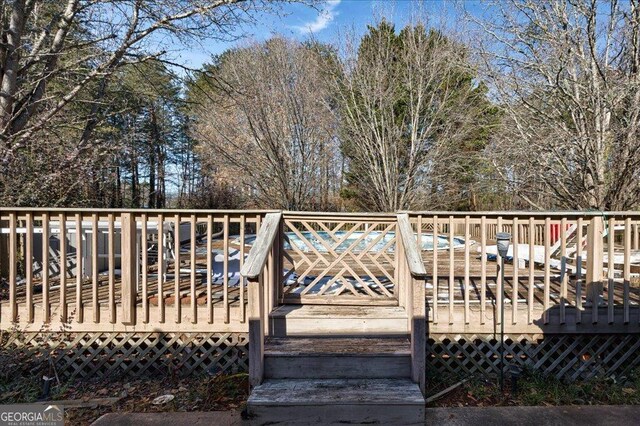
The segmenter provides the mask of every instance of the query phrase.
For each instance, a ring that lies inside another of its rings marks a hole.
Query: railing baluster
[[[142,319],[145,324],[149,323],[149,315],[150,317],[149,308],[148,281],[148,218],[146,213],[143,213],[141,217],[141,258],[142,266],[141,264],[142,282],[142,303],[143,315]]]
[[[576,311],[576,322],[581,324],[582,318],[582,311],[583,307],[582,300],[582,261],[583,257],[582,253],[583,247],[583,219],[578,217],[577,226],[577,239],[576,262],[576,299],[575,303]]]
[[[229,285],[229,269],[228,271],[229,261],[229,215],[225,214],[223,218],[223,275],[224,273],[223,282],[223,297],[224,319],[224,323],[228,324],[230,320],[230,316]]]
[[[158,236],[157,243],[157,290],[158,312],[159,321],[162,325],[166,320],[165,315],[165,298],[164,294],[165,264],[166,261],[165,256],[165,249],[166,245],[164,231],[164,214],[159,214],[157,219],[158,223],[158,228],[157,232]]]
[[[211,325],[214,321],[213,313],[212,296],[213,274],[213,266],[214,258],[212,253],[213,247],[212,243],[213,235],[213,218],[211,214],[207,214],[207,241],[206,245],[207,249],[207,255],[206,259],[207,265],[207,305],[208,321]]]
[[[544,284],[543,307],[544,310],[543,317],[544,324],[549,324],[550,292],[550,263],[551,255],[550,251],[551,229],[550,217],[546,217],[544,221],[544,254],[545,258],[544,267]]]
[[[469,228],[469,217],[467,214],[464,221],[465,245],[464,250],[464,307],[464,312],[465,324],[469,324],[470,322],[469,302],[470,292],[470,270],[470,258],[469,260],[470,255],[469,251],[470,247],[469,241],[470,237]]]
[[[34,288],[33,277],[33,214],[29,212],[26,215],[25,251],[25,273],[26,307],[27,321],[31,324],[34,320],[33,286]]]
[[[137,229],[135,216],[130,213],[122,213],[120,217],[121,225],[121,293],[122,323],[126,325],[136,325],[137,319],[136,311],[137,305],[137,281],[138,277],[137,262],[138,258],[137,247]]]
[[[196,325],[197,322],[196,276],[196,226],[197,224],[195,215],[192,214],[190,220],[190,288],[191,318],[191,322]]]
[[[245,294],[245,278],[240,275],[238,284],[239,288],[239,303],[240,322],[244,324],[246,317]],[[240,217],[240,259],[240,268],[244,267],[245,255],[245,234],[246,218],[244,214],[241,214]]]
[[[10,258],[9,261],[9,295],[10,315],[11,321],[18,321],[17,289],[17,217],[16,213],[10,213],[9,218],[9,254]]]
[[[117,317],[115,297],[115,222],[114,215],[109,213],[108,218],[108,266],[109,270],[108,275],[108,299],[110,322],[113,324],[117,322]],[[123,264],[128,261],[127,257],[132,257],[134,253],[127,253],[121,248],[121,254],[120,258],[121,268],[121,281],[124,277]],[[122,243],[122,237],[125,224],[122,216],[120,217],[121,233],[121,245]]]
[[[50,322],[50,312],[49,279],[50,255],[49,257],[50,246],[49,248],[50,240],[50,232],[49,215],[46,211],[42,216],[42,291],[42,298],[43,320],[46,324]]]
[[[181,323],[181,302],[180,287],[181,281],[180,253],[181,249],[180,234],[180,229],[181,219],[179,214],[176,214],[174,218],[175,227],[174,232],[174,296],[175,318],[176,323]]]
[[[59,302],[60,310],[60,321],[64,323],[67,321],[68,317],[66,296],[67,294],[66,287],[67,265],[67,251],[66,228],[66,214],[62,212],[59,216],[59,239],[60,243],[59,258],[59,263],[60,273],[59,277],[60,283],[59,290],[60,298]]]
[[[569,272],[566,256],[567,243],[566,238],[566,226],[567,228],[566,218],[561,218],[560,228],[561,250],[560,254],[562,265],[559,301],[560,303],[560,324],[566,324],[566,307],[565,307],[567,296],[567,286]]]
[[[432,295],[433,323],[438,324],[438,255],[439,239],[438,234],[439,222],[437,214],[436,216],[433,216],[433,228],[432,239],[433,251],[432,255],[433,259],[432,272],[432,286],[433,284]]]
[[[92,294],[93,316],[93,322],[97,324],[100,322],[100,306],[98,288],[99,284],[98,267],[98,216],[95,214],[92,215],[92,230],[91,251],[92,273]]]
[[[615,221],[613,218],[609,218],[608,223],[608,260],[607,265],[608,269],[607,273],[608,281],[608,286],[607,290],[608,302],[607,304],[608,324],[614,324],[615,282],[615,253],[614,249],[615,239]]]
[[[481,218],[480,230],[481,248],[481,283],[480,306],[480,323],[485,324],[486,303],[487,283],[487,272],[486,268],[487,264],[487,253],[486,249],[487,237],[487,231],[486,216],[483,215]]]
[[[497,269],[499,272],[496,279],[497,283],[496,288],[496,310],[495,310],[497,319],[496,323],[500,325],[503,320],[502,315],[502,305],[504,302],[504,292],[505,284],[502,278],[503,274],[505,276],[500,269]],[[497,239],[497,233],[503,232],[502,216],[498,216],[497,220],[496,231],[494,235],[494,239]],[[496,258],[497,262],[497,268],[502,268],[504,264],[502,257],[498,254]]]
[[[455,289],[455,282],[454,259],[454,235],[453,216],[449,216],[449,272],[449,322],[450,324],[454,323],[454,311]]]
[[[82,244],[83,240],[82,223],[82,215],[78,213],[76,216],[76,289],[76,319],[78,323],[82,323],[84,318],[84,313],[82,289],[83,279],[84,274],[83,271],[83,257]]]
[[[630,302],[630,268],[631,246],[631,220],[628,216],[625,220],[624,235],[624,256],[623,279],[623,322],[627,325],[630,321],[630,312],[629,308]]]
[[[511,300],[512,308],[512,324],[517,324],[518,300],[519,278],[519,232],[520,228],[518,222],[518,218],[514,217],[513,220],[513,231],[512,235],[513,247],[513,267],[512,290]]]
[[[533,312],[535,285],[535,237],[536,229],[534,217],[530,217],[528,229],[529,231],[529,260],[528,264],[529,276],[527,300],[528,320],[528,324],[533,324],[534,319]]]

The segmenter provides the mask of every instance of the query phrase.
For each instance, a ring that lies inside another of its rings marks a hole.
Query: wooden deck
[[[426,279],[426,298],[430,308],[429,313],[432,323],[432,331],[457,329],[462,321],[466,332],[489,332],[495,329],[498,277],[499,270],[497,261],[486,261],[485,297],[482,299],[482,261],[474,243],[470,248],[467,267],[464,248],[453,251],[453,276],[449,275],[451,263],[448,250],[440,250],[438,254],[438,279],[435,287],[432,275]],[[548,301],[545,305],[545,273],[543,267],[536,265],[534,269],[534,282],[529,282],[529,266],[518,269],[516,321],[514,325],[512,298],[514,294],[514,264],[505,263],[505,313],[508,329],[526,332],[557,329],[562,328],[556,313],[561,302],[561,279],[559,271],[551,269]],[[210,308],[218,320],[222,319],[228,330],[245,331],[248,297],[246,283],[230,279],[225,291],[225,284],[212,284]],[[178,287],[176,287],[174,262],[169,262],[162,292],[164,301],[165,322],[173,323],[178,316],[175,309],[176,301],[180,301],[182,310],[190,308],[192,301],[192,281],[190,253],[181,252],[181,273]],[[102,314],[111,319],[112,311],[110,307],[111,299],[116,306],[121,304],[121,280],[119,275],[113,275],[113,286],[111,286],[108,271],[99,275],[97,300]],[[195,260],[195,302],[199,317],[207,317],[209,308],[207,278],[202,269],[206,270],[206,255],[198,254]],[[159,306],[157,263],[148,267],[146,289],[146,302],[152,311]],[[609,286],[605,286],[601,309],[605,318],[607,305],[612,299],[617,311],[624,298],[624,285],[614,280],[613,299],[609,298]],[[82,294],[84,316],[93,314],[93,283],[91,279],[83,279]],[[54,318],[58,312],[61,296],[59,278],[52,277],[49,284],[49,302]],[[76,315],[77,283],[75,277],[67,278],[66,297],[69,312]],[[640,315],[640,286],[636,283],[630,283],[629,294],[632,317]],[[370,263],[354,266],[353,271],[362,275],[382,267],[393,272],[394,265],[388,262]],[[42,280],[37,277],[34,281],[33,305],[36,315],[43,310]],[[569,310],[576,307],[576,278],[572,275],[568,281],[565,305]],[[469,275],[469,303],[470,318],[467,324],[464,319],[465,271],[468,267]],[[422,255],[424,264],[428,273],[433,272],[433,252],[423,250]],[[19,306],[24,306],[26,301],[25,285],[18,285],[16,299]],[[318,267],[307,272],[311,276],[325,272],[330,278],[333,272]],[[136,304],[142,311],[145,297],[140,287]],[[217,240],[211,245],[218,253],[226,246],[222,240]],[[240,250],[240,246],[230,237],[227,248],[231,251]],[[299,253],[288,251],[288,255],[296,262],[301,260]],[[582,291],[582,309],[590,308]],[[531,288],[533,304],[530,311],[528,301]],[[434,292],[437,288],[437,306],[434,310]],[[358,299],[347,299],[346,304],[357,303]],[[285,286],[290,290],[296,288],[294,284]],[[251,246],[246,246],[244,252],[248,253]],[[203,245],[198,243],[197,248],[202,249]],[[176,288],[180,291],[176,299]],[[139,288],[143,280],[140,276]],[[20,316],[24,319],[24,309]]]

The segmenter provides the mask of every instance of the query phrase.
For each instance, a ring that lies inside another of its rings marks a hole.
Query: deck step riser
[[[270,335],[275,337],[323,335],[330,336],[350,336],[357,335],[361,336],[374,335],[378,336],[385,335],[398,335],[405,334],[409,332],[406,319],[375,319],[347,318],[333,319],[311,318],[270,318]]]
[[[386,424],[393,425],[424,424],[425,407],[424,400],[418,386],[409,379],[268,379],[254,388],[247,402],[247,411],[253,423],[262,425],[273,424]]]
[[[358,378],[409,378],[411,374],[410,356],[388,356],[384,355],[352,356],[319,356],[298,354],[290,356],[265,356],[265,377],[283,379],[289,378],[300,379],[312,378],[325,379]]]
[[[424,425],[425,411],[424,405],[399,405],[389,406],[382,404],[370,404],[344,405],[327,404],[323,405],[269,406],[250,405],[251,425],[258,425],[274,424],[283,425],[320,424],[368,424],[411,425]]]

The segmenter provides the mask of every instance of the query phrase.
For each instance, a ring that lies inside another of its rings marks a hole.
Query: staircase
[[[270,314],[271,336],[264,340],[264,382],[253,389],[248,402],[248,412],[254,424],[344,423],[357,424],[424,424],[424,399],[418,385],[411,380],[411,349],[407,326],[407,316],[403,308],[382,306],[370,307],[309,305],[305,306],[284,305],[277,308]]]
[[[354,303],[353,299],[337,300],[341,296],[316,297],[313,303],[285,304],[282,297],[283,257],[283,240],[280,216],[267,214],[241,272],[248,279],[249,323],[249,377],[252,390],[246,408],[251,424],[390,424],[399,425],[424,424],[425,404],[423,397],[426,335],[424,283],[425,271],[407,214],[398,215],[394,254],[398,265],[395,270],[393,294],[385,299],[369,294]],[[327,264],[335,265],[347,255],[343,254]],[[353,263],[361,263],[362,253],[353,256]]]

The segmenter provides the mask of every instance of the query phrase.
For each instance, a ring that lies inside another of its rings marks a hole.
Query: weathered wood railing
[[[425,282],[427,275],[421,255],[421,247],[412,228],[407,214],[398,214],[397,220],[398,237],[396,247],[398,259],[398,284],[400,292],[400,305],[404,307],[407,313],[410,335],[412,364],[411,368],[413,381],[419,384],[421,391],[425,394],[426,378],[426,338],[427,334],[426,317]]]
[[[16,324],[22,329],[68,329],[92,331],[204,331],[214,329],[219,332],[247,330],[247,285],[239,273],[256,233],[268,211],[141,210],[0,208],[0,327],[6,329]],[[502,320],[500,305],[506,304],[504,323],[508,332],[634,331],[640,328],[640,256],[639,247],[640,212],[498,212],[476,213],[444,212],[410,212],[406,214],[415,234],[427,277],[425,289],[432,332],[492,332]],[[412,275],[413,286],[405,290],[407,244],[401,240],[400,219],[393,214],[365,214],[277,212],[282,215],[265,265],[263,314],[279,303],[405,304],[419,277]],[[494,239],[499,231],[512,232],[511,251],[506,262],[504,283],[500,277]]]
[[[266,216],[248,256],[247,261],[241,269],[241,274],[248,279],[249,293],[249,357],[250,361],[249,368],[249,380],[252,387],[260,384],[263,380],[264,362],[264,338],[268,330],[268,316],[275,301],[275,293],[279,285],[280,269],[278,255],[281,244],[281,213],[271,213]]]
[[[53,209],[1,208],[0,216],[0,271],[6,279],[6,287],[0,286],[0,325],[5,329],[15,325],[22,330],[36,331],[43,327],[54,331],[63,328],[78,331],[207,331],[214,327],[217,332],[246,331],[246,285],[239,273],[245,259],[251,234],[259,227],[265,211],[138,210],[96,209]]]
[[[283,217],[283,254],[284,268],[279,298],[284,303],[319,304],[397,304],[396,254],[394,249],[397,239],[396,234],[397,220],[395,215],[384,214],[313,213],[307,212],[284,212]]]
[[[427,292],[430,308],[431,332],[491,332],[502,321],[500,305],[506,303],[505,326],[509,332],[602,330],[623,331],[637,330],[640,317],[638,286],[639,253],[634,252],[632,242],[636,240],[640,214],[633,212],[579,212],[537,213],[517,212],[485,213],[430,212],[409,214],[418,234],[444,238],[450,244],[443,250],[434,250],[424,258],[428,275]],[[500,258],[495,248],[495,233],[504,231],[512,233],[511,247],[505,269],[506,275],[503,283],[499,273]]]

